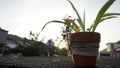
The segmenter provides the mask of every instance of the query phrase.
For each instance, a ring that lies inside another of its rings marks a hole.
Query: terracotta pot
[[[70,42],[69,40],[70,45],[70,49],[71,51],[74,64],[81,67],[95,67],[96,65],[97,56],[99,51],[100,36],[100,34],[95,32],[80,32],[78,33],[71,33],[70,36],[70,40],[69,38]]]

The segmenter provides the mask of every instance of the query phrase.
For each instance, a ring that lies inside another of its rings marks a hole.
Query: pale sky
[[[36,32],[40,32],[43,25],[49,21],[55,19],[61,20],[62,19],[66,16],[64,15],[69,15],[73,17],[74,18],[76,18],[75,14],[70,5],[66,0],[0,0],[0,26],[1,28],[9,31],[9,34],[12,34],[17,35],[21,37],[27,37],[29,36],[29,32],[32,31],[36,33]],[[115,42],[119,40],[120,40],[120,16],[119,18],[105,21],[106,22],[101,23],[98,27],[96,31],[97,32],[101,33],[101,42],[100,44],[101,48],[105,46],[106,43],[111,42]],[[71,0],[74,4],[78,10],[81,16],[82,16],[85,9],[86,14],[86,24],[89,28],[90,25],[93,21],[96,16],[96,15],[98,11],[103,5],[108,0]],[[40,39],[44,37],[46,38],[44,39],[54,38],[55,40],[56,36],[59,36],[60,34],[60,30],[62,25],[60,24],[49,24],[45,29],[40,35]],[[116,12],[120,13],[120,0],[116,0],[114,3],[107,12]]]

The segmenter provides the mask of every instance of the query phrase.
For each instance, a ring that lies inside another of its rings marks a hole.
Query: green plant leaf
[[[108,3],[107,1],[103,7],[102,7],[98,13],[96,18],[91,28],[89,29],[93,32],[94,32],[96,28],[100,22],[100,21],[104,14],[108,9],[114,2],[116,0],[108,0]],[[107,19],[106,18],[106,20],[107,20]]]
[[[72,23],[72,27],[74,28],[74,31],[79,32],[80,32],[79,26],[78,26],[74,23]]]
[[[71,5],[76,14],[78,18],[77,20],[83,31],[85,32],[85,28],[84,25],[86,24],[83,23],[81,18],[77,10],[73,4],[70,0],[67,1],[71,4]]]
[[[104,17],[109,16],[114,16],[112,15],[116,16],[120,15],[120,13],[106,13],[102,16]]]
[[[64,23],[69,23],[74,29],[74,31],[79,32],[80,32],[79,26],[75,23],[75,20],[67,18],[68,19],[62,19],[66,22]]]
[[[116,16],[108,16],[110,17],[102,18],[99,23],[106,20],[114,18],[119,18]]]
[[[50,23],[57,23],[55,22],[60,23],[65,23],[63,21],[55,20],[51,21],[50,21],[43,26],[42,31],[43,31],[46,26]]]
[[[53,20],[51,21],[50,21],[43,26],[42,30],[43,32],[43,30],[48,24],[53,23],[59,23],[64,24],[68,26],[74,30],[75,31],[77,30],[73,27],[75,26],[72,26],[67,22],[57,20]]]
[[[83,21],[84,25],[83,23],[84,27],[84,32],[85,30],[85,26],[86,28],[85,23],[85,12],[84,10]]]
[[[120,13],[105,13],[101,19],[100,22],[102,22],[102,21],[114,18],[118,18],[118,17],[120,14]]]

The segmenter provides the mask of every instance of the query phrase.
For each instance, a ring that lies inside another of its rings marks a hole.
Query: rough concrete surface
[[[52,56],[53,57],[0,57],[0,68],[79,68],[77,67],[73,64],[72,59],[70,56],[60,56],[56,57]],[[103,57],[99,57],[97,61],[96,68],[120,68],[120,58]]]

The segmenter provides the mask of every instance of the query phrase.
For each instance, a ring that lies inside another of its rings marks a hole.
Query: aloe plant
[[[68,18],[61,20],[63,21],[58,20],[54,20],[50,21],[43,26],[42,31],[46,26],[47,25],[50,23],[61,23],[66,25],[72,29],[76,32],[80,32],[82,30],[84,32],[86,32],[87,31],[85,25],[85,13],[84,11],[83,20],[80,16],[80,15],[74,5],[70,0],[67,1],[69,2],[71,6],[78,18],[76,19],[72,19]],[[120,13],[106,13],[106,12],[109,8],[115,1],[116,0],[108,0],[99,11],[94,21],[90,27],[89,29],[88,27],[89,31],[90,32],[94,32],[95,31],[97,26],[102,22],[109,19],[116,18],[120,15]]]

